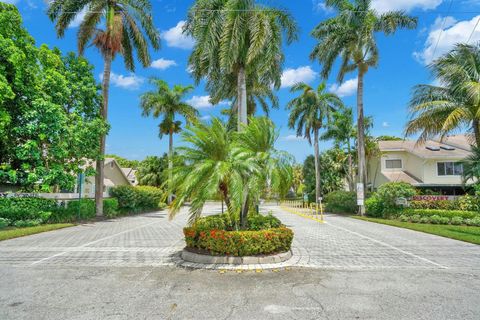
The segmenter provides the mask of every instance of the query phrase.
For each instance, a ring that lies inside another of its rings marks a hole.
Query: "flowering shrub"
[[[240,231],[210,230],[201,230],[194,227],[186,227],[184,232],[187,248],[199,249],[207,251],[213,255],[249,256],[253,255],[270,254],[284,252],[290,250],[293,237],[293,231],[285,227],[274,228],[257,231]]]

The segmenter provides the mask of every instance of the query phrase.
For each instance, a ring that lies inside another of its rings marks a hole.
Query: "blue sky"
[[[447,51],[457,42],[480,41],[480,25],[473,31],[480,18],[480,0],[372,0],[374,7],[380,11],[396,9],[403,10],[419,18],[418,28],[413,31],[399,31],[393,36],[386,37],[379,35],[380,61],[378,68],[370,70],[365,79],[365,113],[374,117],[373,135],[401,135],[407,119],[407,106],[414,84],[434,82],[425,66],[434,58]],[[126,71],[121,58],[117,58],[113,64],[112,84],[110,96],[109,117],[111,128],[107,141],[107,151],[132,159],[142,159],[148,155],[159,155],[167,151],[167,139],[158,140],[158,119],[142,118],[139,106],[139,95],[150,89],[147,79],[151,76],[157,76],[172,84],[194,84],[187,70],[187,61],[193,42],[181,35],[182,23],[193,0],[152,0],[155,24],[162,33],[162,49],[152,53],[153,65],[147,69],[139,66],[134,74]],[[318,77],[319,64],[309,60],[309,54],[315,42],[309,35],[314,26],[335,13],[319,0],[268,0],[270,4],[288,8],[300,26],[300,40],[284,48],[286,57],[282,87],[277,93],[280,100],[280,109],[271,111],[271,117],[281,131],[277,148],[290,151],[300,162],[313,151],[305,140],[296,138],[293,131],[287,128],[288,113],[284,107],[293,96],[289,91],[289,86],[298,81],[305,81],[315,86],[322,80]],[[74,22],[62,40],[56,37],[53,25],[45,15],[46,6],[44,0],[7,0],[6,2],[15,3],[22,13],[25,25],[39,45],[44,43],[52,47],[57,46],[63,51],[75,51],[77,26]],[[341,95],[346,105],[355,107],[356,95],[356,73],[349,74],[343,84],[335,84],[335,69],[327,83],[330,91]],[[217,115],[224,106],[211,106],[208,102],[208,94],[201,83],[187,99],[197,107],[204,118]],[[95,75],[98,80],[103,68],[103,61],[95,48],[89,48],[85,55],[95,67]],[[328,148],[331,144],[322,142],[322,149]],[[180,144],[180,139],[176,136],[175,143]]]

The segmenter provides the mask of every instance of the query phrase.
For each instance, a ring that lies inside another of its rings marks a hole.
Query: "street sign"
[[[357,183],[356,187],[357,195],[357,205],[362,206],[364,205],[364,187],[363,183]]]

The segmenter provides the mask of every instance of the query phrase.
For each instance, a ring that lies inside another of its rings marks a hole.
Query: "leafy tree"
[[[104,156],[107,158],[114,158],[121,167],[126,168],[130,168],[137,169],[139,166],[141,162],[138,160],[133,160],[127,159],[123,157],[113,154],[108,154]]]
[[[406,135],[420,133],[419,141],[424,141],[438,135],[444,137],[453,131],[466,127],[472,132],[476,145],[480,146],[480,97],[478,89],[480,85],[480,44],[471,45],[465,44],[457,44],[453,50],[433,62],[429,67],[434,77],[438,79],[439,85],[428,85],[422,84],[416,86],[410,104],[411,119],[406,126]]]
[[[152,8],[149,0],[110,0],[106,1],[90,0],[51,0],[47,13],[51,20],[55,22],[55,28],[59,37],[63,37],[66,30],[83,9],[86,13],[79,27],[77,43],[79,53],[82,55],[87,45],[91,42],[102,54],[104,61],[103,83],[102,90],[103,101],[100,114],[105,121],[107,121],[111,64],[117,54],[123,55],[125,65],[127,69],[134,71],[134,63],[133,52],[136,51],[138,59],[144,67],[149,66],[151,61],[148,49],[147,37],[154,49],[160,49],[160,34],[153,24],[153,19],[151,15]],[[105,144],[106,135],[101,135],[100,140],[100,156],[96,162],[95,196],[96,206],[96,215],[103,216],[104,164]],[[105,25],[105,29],[99,29],[99,25]]]
[[[165,154],[161,157],[155,156],[150,156],[146,157],[143,161],[141,161],[138,167],[137,176],[140,185],[146,185],[151,186],[160,187],[164,185],[165,177],[165,173],[168,167],[168,156],[169,155]]]
[[[344,107],[341,99],[335,94],[326,92],[326,83],[321,83],[316,90],[304,83],[299,83],[292,87],[291,92],[301,91],[301,95],[288,102],[287,108],[291,110],[289,117],[289,127],[297,129],[297,136],[303,136],[308,139],[309,143],[312,144],[312,133],[313,139],[315,162],[316,200],[321,196],[321,176],[319,162],[319,140],[320,129],[322,129],[327,121],[331,118],[331,114],[338,108]]]
[[[2,63],[0,69],[0,123],[0,182],[18,185],[27,190],[57,191],[61,189],[72,190],[75,183],[75,174],[79,172],[86,158],[97,158],[99,148],[99,137],[107,131],[107,126],[99,114],[101,99],[93,73],[93,68],[84,58],[79,58],[72,53],[63,56],[58,49],[51,50],[45,45],[37,48],[33,39],[22,25],[22,19],[15,6],[0,3],[0,59]]]
[[[322,174],[322,189],[321,191],[324,195],[337,190],[342,190],[344,185],[344,178],[346,178],[348,170],[348,159],[346,154],[340,149],[334,148],[321,153],[319,159],[319,164]],[[303,166],[303,172],[305,187],[305,192],[309,196],[309,201],[315,201],[316,196],[315,169],[315,157],[311,155],[305,159]]]
[[[395,136],[386,135],[382,135],[377,137],[376,136],[376,140],[381,141],[401,141],[405,139]]]
[[[326,0],[324,4],[337,10],[336,16],[319,23],[312,32],[312,36],[318,40],[318,44],[314,48],[310,57],[319,61],[322,65],[321,75],[327,79],[337,58],[341,60],[337,78],[337,82],[343,82],[345,75],[350,72],[357,71],[358,77],[357,97],[358,155],[358,172],[359,180],[365,187],[365,180],[366,176],[364,114],[363,100],[364,78],[369,69],[378,65],[379,55],[375,34],[380,32],[386,35],[391,35],[401,28],[415,29],[417,25],[417,18],[411,17],[400,11],[392,11],[380,14],[372,8],[371,0]],[[364,214],[365,210],[364,206],[360,206],[360,214]]]
[[[192,74],[198,83],[203,78],[207,78],[207,89],[213,93],[225,92],[225,96],[218,94],[212,94],[218,100],[231,97],[232,83],[236,83],[238,119],[238,130],[242,128],[241,124],[247,123],[247,108],[248,98],[247,87],[252,76],[254,87],[268,88],[272,86],[279,88],[284,56],[282,51],[283,33],[287,42],[291,42],[297,38],[297,27],[290,14],[283,10],[262,5],[253,0],[197,0],[189,12],[185,32],[197,41],[189,60]],[[230,79],[227,84],[229,90],[217,90],[225,85],[225,79]]]
[[[293,171],[292,183],[292,187],[294,191],[297,196],[301,196],[303,194],[304,184],[303,165],[301,164],[295,164],[292,169]]]
[[[198,115],[198,111],[193,107],[183,101],[184,97],[194,88],[190,86],[175,85],[171,90],[165,81],[153,77],[150,82],[156,87],[154,91],[149,91],[141,96],[141,107],[143,111],[142,116],[148,116],[152,115],[155,119],[163,115],[163,119],[159,126],[159,137],[162,138],[166,133],[169,137],[169,181],[172,182],[173,156],[173,134],[177,133],[181,131],[181,122],[175,120],[176,114],[184,117],[188,122],[194,121]],[[168,203],[170,204],[172,200],[171,192],[168,197]],[[172,190],[171,184],[168,190]]]

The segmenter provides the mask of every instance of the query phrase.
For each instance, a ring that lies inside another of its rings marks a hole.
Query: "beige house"
[[[132,168],[121,168],[126,177],[128,178],[130,182],[133,186],[137,186],[138,184],[138,180],[136,176],[137,170]]]
[[[374,189],[387,182],[406,182],[420,188],[429,189],[443,194],[454,195],[464,193],[463,188],[462,177],[463,167],[460,162],[470,154],[470,143],[465,135],[457,135],[448,137],[441,141],[430,140],[423,144],[418,144],[414,141],[379,141],[380,156],[368,161],[368,185]]]
[[[104,169],[104,191],[108,196],[109,189],[115,186],[124,185],[133,185],[131,181],[127,176],[125,172],[114,158],[105,158]],[[86,197],[94,196],[95,190],[95,176],[90,176],[85,178],[85,182],[83,186],[82,194]],[[95,168],[95,162],[91,162],[88,166]],[[77,190],[78,186],[74,189]]]

